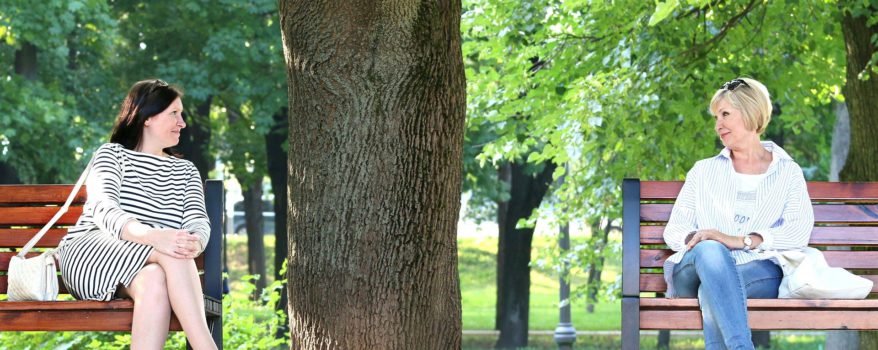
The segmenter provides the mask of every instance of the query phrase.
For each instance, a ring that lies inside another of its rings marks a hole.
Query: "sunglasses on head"
[[[722,85],[721,88],[729,91],[733,91],[738,87],[742,85],[749,87],[749,85],[742,79],[734,79],[732,80],[727,82]]]
[[[137,108],[141,108],[144,103],[145,103],[149,96],[159,89],[164,88],[170,85],[164,81],[159,79],[155,79],[152,83],[148,91],[140,97],[136,104]]]

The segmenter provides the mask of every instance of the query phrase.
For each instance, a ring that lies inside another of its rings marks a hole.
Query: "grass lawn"
[[[463,321],[463,330],[492,330],[494,326],[496,291],[496,260],[497,238],[486,237],[482,238],[459,238],[459,269],[461,285]],[[558,280],[534,267],[531,274],[530,330],[554,330],[558,322]],[[573,323],[577,330],[620,330],[620,302],[604,302],[597,304],[593,314],[588,314],[582,301],[574,301],[572,305]],[[228,247],[230,286],[233,293],[243,293],[242,277],[247,274],[246,236],[228,235]],[[771,348],[775,350],[810,349],[823,349],[825,336],[818,332],[817,335],[781,334],[773,333]],[[620,337],[610,335],[580,335],[573,349],[620,349]],[[497,335],[484,335],[463,335],[462,349],[492,349]],[[703,340],[700,336],[685,336],[672,332],[671,349],[704,349]],[[557,349],[551,335],[531,335],[529,339],[530,349]],[[268,284],[273,281],[274,236],[265,236],[266,255],[268,272]],[[535,236],[533,244],[533,252],[544,251],[556,243],[552,237]],[[618,276],[619,266],[617,262],[609,264],[601,278],[606,282],[612,282]],[[641,349],[656,349],[657,335],[641,336]],[[574,285],[583,281],[574,279]]]
[[[464,330],[485,330],[494,329],[496,294],[496,262],[497,238],[491,237],[458,239],[458,253],[462,300],[463,326]],[[559,321],[559,283],[557,278],[546,274],[536,269],[532,269],[531,276],[529,327],[532,330],[554,330]],[[594,314],[586,313],[584,302],[575,300],[571,305],[573,324],[577,330],[619,330],[621,325],[620,302],[602,302],[596,305]],[[554,237],[535,236],[533,244],[534,255],[539,251],[551,248],[555,241]],[[613,282],[618,274],[618,264],[611,264],[602,275],[602,281]],[[583,279],[574,279],[572,284],[583,283]]]
[[[463,328],[467,330],[489,330],[494,329],[496,291],[496,260],[497,238],[462,238],[458,240],[459,250],[458,256],[462,298]],[[530,330],[554,330],[558,322],[558,279],[533,269],[531,275]],[[584,304],[575,301],[572,305],[572,319],[577,330],[620,330],[620,302],[604,302],[597,305],[593,314],[586,313]],[[242,277],[247,275],[247,265],[246,236],[229,234],[227,238],[228,247],[230,288],[233,293],[240,293],[243,287],[241,283]],[[264,240],[266,252],[268,283],[273,282],[274,235],[266,235]],[[536,236],[534,240],[534,252],[549,248],[555,242],[552,237]],[[609,282],[614,281],[618,272],[618,266],[610,266],[601,279]]]

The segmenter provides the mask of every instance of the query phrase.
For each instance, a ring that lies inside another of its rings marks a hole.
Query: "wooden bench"
[[[104,302],[68,300],[47,302],[24,302],[0,301],[0,331],[131,331],[134,304],[131,299]],[[67,198],[73,185],[1,185],[0,190],[0,248],[8,248],[0,253],[0,294],[7,294],[7,270],[15,249],[23,247],[42,226],[50,220]],[[211,226],[211,236],[205,252],[195,260],[201,274],[204,292],[205,310],[213,337],[218,347],[222,349],[222,286],[221,245],[223,222],[223,183],[217,180],[208,180],[205,184],[206,207]],[[37,244],[37,248],[55,248],[67,231],[65,227],[74,224],[81,214],[86,195],[84,187],[77,196],[69,210],[58,222]],[[173,314],[169,330],[176,331],[183,330]],[[60,294],[68,293],[58,275]],[[28,256],[36,255],[40,252],[30,252]]]
[[[623,183],[623,250],[622,349],[639,349],[639,330],[687,329],[692,330],[702,329],[700,310],[696,298],[667,299],[662,296],[666,289],[662,268],[664,262],[673,252],[665,245],[662,234],[676,198],[681,190],[682,182],[641,181],[627,178]],[[815,222],[809,244],[820,249],[831,247],[857,249],[824,251],[827,262],[832,266],[845,268],[878,283],[878,213],[878,183],[846,183],[808,182],[807,186],[813,203]],[[851,300],[752,299],[747,301],[750,327],[759,330],[878,330],[878,299]],[[878,287],[876,283],[869,297],[874,297]]]

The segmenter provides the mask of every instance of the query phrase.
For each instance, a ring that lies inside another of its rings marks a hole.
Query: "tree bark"
[[[210,171],[214,169],[215,163],[208,151],[211,135],[209,120],[210,109],[213,98],[211,95],[206,100],[197,105],[194,114],[187,114],[185,121],[188,126],[181,131],[180,141],[178,148],[185,158],[193,162],[193,163],[198,170],[203,181],[208,178]]]
[[[878,145],[875,141],[878,137],[878,116],[874,113],[878,108],[878,75],[870,68],[863,73],[868,75],[868,80],[860,80],[859,76],[877,48],[871,43],[871,37],[878,34],[878,26],[867,26],[867,17],[853,17],[850,12],[845,11],[842,20],[842,27],[846,48],[846,83],[844,89],[845,100],[847,104],[850,121],[850,148],[846,162],[840,174],[840,178],[844,181],[878,181]]]
[[[287,150],[283,145],[287,140],[287,135],[289,126],[288,119],[288,111],[286,107],[273,115],[273,126],[265,136],[266,154],[268,171],[274,196],[275,253],[274,258],[275,280],[280,281],[286,279],[286,275],[279,274],[288,256],[288,243],[287,216],[288,196],[287,189],[288,185]],[[276,309],[284,312],[287,316],[288,294],[284,291],[280,297]],[[289,331],[288,327],[279,327],[277,337],[286,337]]]
[[[370,1],[280,0],[279,7],[289,86],[289,221],[290,239],[288,292],[292,349],[460,349],[461,317],[456,236],[462,178],[462,153],[466,102],[460,31],[461,1],[434,2],[404,1],[374,3]]]
[[[878,116],[874,113],[878,108],[878,75],[870,68],[866,69],[867,64],[876,49],[870,38],[878,34],[878,25],[868,26],[866,16],[855,17],[848,11],[843,11],[842,26],[846,49],[846,82],[843,90],[850,120],[850,144],[848,156],[839,177],[843,181],[878,181],[878,146],[875,142],[878,138]],[[874,331],[860,332],[860,349],[878,349],[878,332]],[[845,1],[840,6],[854,6],[854,1]],[[869,77],[864,80],[859,78],[861,73]]]
[[[266,265],[263,228],[262,182],[260,178],[259,180],[248,183],[243,192],[246,229],[247,233],[248,259],[248,274],[260,276],[256,279],[256,288],[254,298],[258,297],[266,286]]]
[[[552,175],[556,166],[553,162],[544,164],[542,171],[534,175],[526,173],[526,164],[508,163],[501,166],[499,174],[501,180],[509,184],[510,196],[509,201],[498,203],[498,218],[499,244],[498,248],[496,326],[500,333],[495,348],[515,348],[527,346],[528,340],[530,269],[531,248],[534,228],[516,228],[519,219],[527,219],[540,204],[552,181]]]

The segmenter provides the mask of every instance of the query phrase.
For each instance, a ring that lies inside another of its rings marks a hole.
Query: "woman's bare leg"
[[[127,288],[121,286],[118,291],[120,295],[133,298],[135,302],[133,312],[131,349],[135,350],[146,349],[163,349],[168,335],[171,311],[165,274],[163,270],[157,263],[148,264],[137,273]]]
[[[197,350],[217,348],[208,329],[204,308],[203,293],[194,259],[178,259],[157,251],[153,251],[146,263],[156,263],[163,269],[166,279],[166,284],[170,305],[178,319],[192,347]]]

